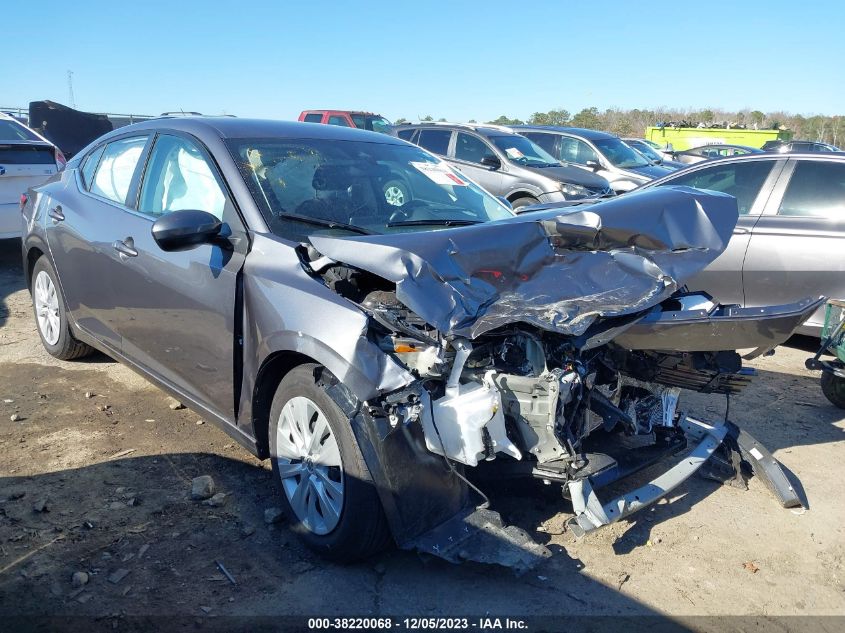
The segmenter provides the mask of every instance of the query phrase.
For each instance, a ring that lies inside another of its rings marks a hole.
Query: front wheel
[[[36,261],[32,275],[32,298],[37,327],[43,346],[49,354],[61,360],[70,360],[80,358],[89,354],[93,351],[91,347],[75,338],[70,328],[64,300],[54,269],[44,255]]]
[[[841,409],[845,409],[845,379],[839,377],[832,373],[826,371],[821,374],[821,385],[822,391],[826,398],[834,405]]]
[[[272,403],[269,433],[269,441],[274,480],[281,493],[282,502],[294,530],[309,547],[328,559],[343,562],[363,559],[382,549],[389,539],[386,519],[372,479],[360,451],[349,420],[316,380],[317,365],[307,364],[292,369],[280,383]]]
[[[515,210],[526,206],[539,204],[539,201],[535,198],[529,196],[525,196],[516,199],[511,202],[512,208]]]
[[[410,201],[410,195],[407,184],[398,179],[391,179],[384,184],[383,189],[383,193],[386,203],[391,206],[397,207],[401,207]]]

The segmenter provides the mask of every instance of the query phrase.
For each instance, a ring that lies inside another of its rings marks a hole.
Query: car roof
[[[164,129],[181,130],[195,135],[201,138],[207,135],[223,138],[281,138],[298,139],[302,138],[347,141],[377,142],[384,144],[404,144],[405,142],[377,132],[348,127],[328,125],[318,125],[303,122],[225,117],[170,117],[155,118],[120,128],[102,137],[103,139],[128,133]]]
[[[748,161],[771,160],[779,160],[783,161],[792,160],[834,161],[838,162],[845,161],[845,152],[826,152],[822,153],[816,152],[785,153],[771,152],[758,152],[749,154],[722,157],[718,157],[710,160],[695,163],[644,184],[641,188],[648,188],[652,186],[661,184],[681,174],[721,164],[729,164]]]
[[[419,128],[469,130],[474,131],[484,136],[519,135],[509,126],[500,126],[495,124],[475,123],[459,123],[435,121],[427,121],[423,122],[411,123],[396,125],[393,128],[397,130],[404,129],[415,129]]]
[[[689,152],[689,151],[706,149],[708,148],[712,149],[725,148],[735,148],[747,150],[758,153],[762,151],[760,148],[756,148],[751,146],[735,144],[708,144],[689,149],[679,153]]]
[[[597,140],[619,138],[618,136],[607,132],[583,128],[559,126],[516,125],[511,127],[517,132],[529,130],[557,132],[592,140]]]

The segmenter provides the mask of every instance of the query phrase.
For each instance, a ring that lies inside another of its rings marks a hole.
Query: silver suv
[[[660,178],[674,172],[672,169],[653,164],[626,144],[617,136],[604,132],[589,129],[545,126],[514,126],[514,130],[533,141],[559,160],[581,165],[608,180],[616,194],[629,191],[654,179]]]
[[[533,204],[558,202],[613,194],[613,189],[605,178],[559,161],[533,142],[507,128],[490,124],[420,123],[394,127],[393,135],[416,144],[445,159],[454,168],[463,173],[493,194],[507,199],[515,209]]]

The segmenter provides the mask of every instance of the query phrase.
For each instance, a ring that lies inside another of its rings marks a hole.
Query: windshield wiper
[[[407,226],[423,226],[427,225],[438,226],[461,226],[472,225],[482,223],[482,220],[456,219],[439,219],[434,218],[430,219],[422,219],[412,220],[394,221],[387,224],[387,228]]]
[[[278,216],[281,219],[288,219],[301,222],[307,224],[329,228],[343,229],[352,232],[363,235],[373,235],[373,232],[361,227],[334,221],[326,219],[297,214],[285,213]]]

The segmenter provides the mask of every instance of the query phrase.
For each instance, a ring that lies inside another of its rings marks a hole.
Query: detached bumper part
[[[712,425],[687,417],[682,420],[681,425],[687,435],[700,440],[699,444],[678,464],[649,483],[635,490],[620,496],[604,504],[600,502],[588,478],[569,482],[568,487],[576,516],[569,520],[568,525],[575,535],[579,537],[626,517],[658,500],[681,484],[698,471],[723,442],[729,430],[724,424]]]

